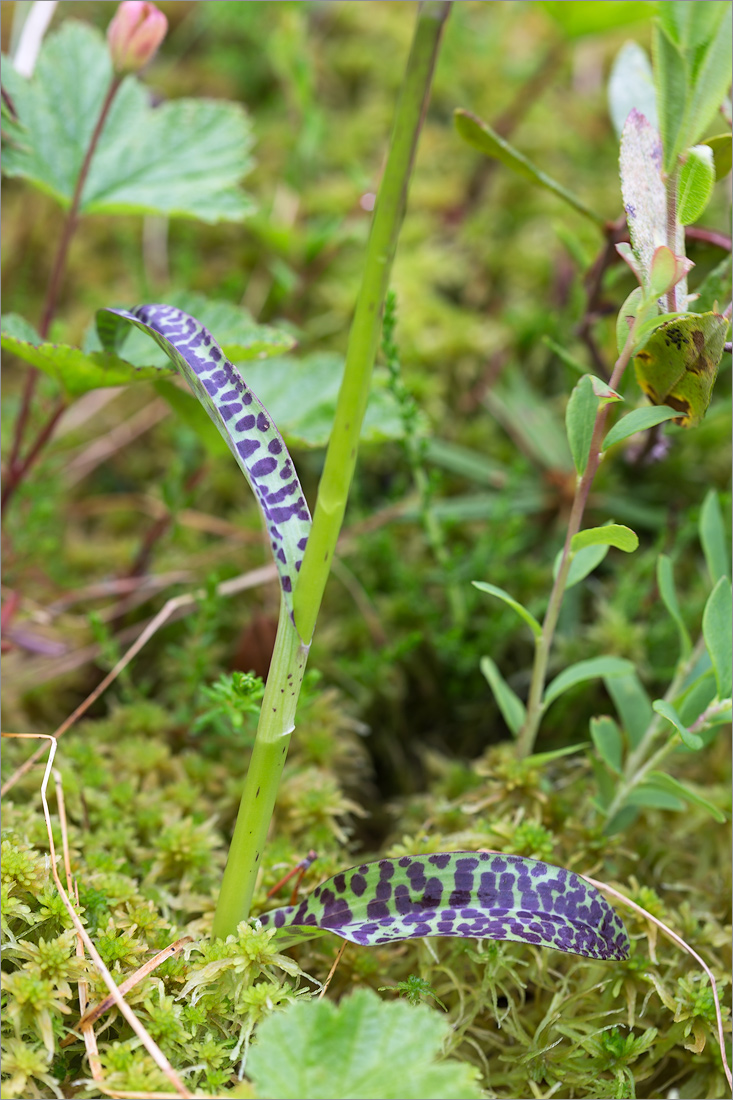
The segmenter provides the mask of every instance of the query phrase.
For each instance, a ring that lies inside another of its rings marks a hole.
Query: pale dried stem
[[[188,943],[193,942],[193,936],[187,935],[180,938],[157,953],[117,987],[120,994],[125,995],[165,961],[173,957]],[[97,1005],[85,1012],[72,1030],[85,1027],[92,1024],[113,1007],[116,1002],[112,996],[106,998]],[[59,1045],[63,1047],[69,1045],[73,1040],[75,1036],[69,1036]]]
[[[47,800],[47,789],[49,777],[52,772],[57,742],[52,735],[42,734],[2,733],[4,737],[40,739],[50,742],[49,757],[40,789],[41,798],[48,835],[51,873],[58,892],[76,930],[119,1010],[158,1067],[170,1081],[178,1096],[188,1100],[193,1100],[193,1094],[188,1090],[163,1053],[136,1016],[122,996],[114,980],[85,929],[60,879],[56,865],[56,854],[50,813]]]
[[[584,874],[581,876],[601,891],[609,893],[618,900],[634,910],[656,926],[669,938],[694,958],[707,975],[710,982],[715,1008],[717,1024],[717,1035],[724,1072],[728,1082],[729,1087],[733,1088],[733,1077],[726,1057],[724,1028],[716,983],[712,972],[703,959],[681,937],[665,924],[642,907],[606,883],[594,879]]]
[[[317,999],[321,999],[324,997],[344,952],[348,941],[344,940],[337,954],[324,984],[319,994]]]

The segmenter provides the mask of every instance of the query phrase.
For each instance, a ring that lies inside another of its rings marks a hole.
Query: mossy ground
[[[521,695],[527,690],[531,639],[510,611],[471,588],[473,578],[501,585],[541,616],[568,508],[567,471],[542,462],[501,428],[483,400],[498,377],[522,376],[562,429],[563,404],[575,378],[541,339],[549,335],[586,363],[589,351],[575,334],[585,308],[583,275],[603,243],[596,229],[503,169],[490,169],[456,138],[449,116],[461,105],[494,122],[514,104],[522,107],[511,138],[534,159],[611,219],[620,212],[616,143],[604,107],[604,72],[629,29],[564,44],[538,4],[457,4],[449,22],[395,270],[399,347],[406,384],[439,436],[492,460],[495,479],[477,520],[466,506],[443,523],[448,565],[438,565],[420,523],[389,518],[412,491],[410,467],[399,444],[362,450],[345,540],[319,623],[308,680],[254,909],[268,908],[267,891],[312,848],[319,852],[302,889],[367,856],[482,846],[546,859],[614,884],[671,926],[706,958],[724,988],[730,967],[728,834],[701,811],[644,811],[622,834],[604,835],[588,749],[539,768],[518,764],[478,663],[488,652]],[[203,690],[234,667],[260,668],[277,605],[273,586],[224,600],[214,584],[267,561],[255,511],[233,464],[208,458],[194,436],[169,416],[76,481],[71,462],[98,437],[151,405],[151,392],[129,389],[60,436],[13,503],[5,531],[5,586],[23,596],[23,623],[37,651],[17,645],[5,655],[5,729],[50,733],[79,703],[167,596],[206,583],[208,594],[195,611],[165,627],[59,746],[71,861],[85,924],[105,962],[120,980],[177,937],[190,933],[195,945],[136,987],[128,1001],[195,1091],[222,1096],[236,1087],[236,1067],[260,1019],[325,981],[340,943],[322,938],[279,958],[266,936],[244,931],[230,951],[206,943],[255,725],[251,716],[238,731]],[[90,219],[78,233],[57,324],[63,337],[77,339],[101,304],[163,299],[172,286],[243,302],[260,320],[290,323],[303,350],[344,348],[369,220],[359,198],[375,189],[414,13],[407,4],[166,4],[172,31],[149,79],[161,94],[233,97],[249,106],[257,135],[257,167],[248,181],[261,212],[243,227],[170,224],[165,276],[136,219]],[[513,944],[435,940],[369,950],[348,944],[327,994],[335,1000],[357,986],[384,987],[418,974],[444,1003],[453,1027],[450,1053],[479,1065],[488,1097],[721,1097],[725,1092],[710,991],[694,962],[631,912],[622,913],[633,942],[628,963],[602,964]],[[729,380],[721,378],[710,414],[696,432],[671,431],[668,454],[648,465],[621,454],[602,469],[587,522],[624,521],[640,532],[642,548],[621,564],[613,552],[590,582],[570,591],[551,669],[608,652],[633,659],[650,692],[662,694],[676,664],[676,630],[657,598],[655,564],[659,551],[673,555],[684,616],[696,634],[709,586],[697,539],[697,516],[707,488],[729,488]],[[84,975],[92,1002],[107,993],[94,971],[76,958],[76,942],[50,876],[37,768],[14,787],[4,803],[3,903],[6,1054],[3,1097],[96,1096],[82,1042],[59,1046],[78,1016],[78,979]],[[5,189],[3,260],[12,308],[37,320],[60,215],[49,200],[12,181]],[[99,1049],[108,1087],[145,1093],[170,1089],[114,1010],[100,1022]],[[542,725],[540,751],[588,741],[588,718],[613,709],[601,686],[590,685],[559,699]],[[98,596],[56,607],[66,594],[127,574],[140,555],[151,574],[187,573],[141,605]],[[723,739],[669,767],[722,806],[729,778],[729,752]],[[632,285],[620,268],[611,272],[594,330],[602,355],[612,356],[614,313]],[[427,463],[436,516],[443,502],[477,492],[477,483]],[[17,412],[23,375],[13,367],[3,401],[6,439]],[[302,450],[294,458],[313,501],[322,453]],[[114,5],[70,3],[64,12],[106,26]],[[28,742],[4,742],[5,776],[28,754]],[[722,253],[698,243],[690,251],[703,274]],[[461,590],[466,620],[456,625],[447,592]],[[55,396],[51,382],[40,381],[38,421]],[[721,190],[705,221],[714,226],[727,205]],[[154,541],[150,532],[161,514],[174,520]],[[544,72],[529,103],[523,90],[536,72]],[[648,43],[648,23],[631,30]]]

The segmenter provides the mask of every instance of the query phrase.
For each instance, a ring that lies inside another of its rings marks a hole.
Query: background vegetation
[[[702,809],[644,808],[622,832],[604,833],[590,749],[540,765],[516,762],[507,728],[479,668],[488,653],[520,696],[530,681],[531,637],[509,608],[473,588],[472,579],[500,585],[541,616],[576,479],[562,429],[565,403],[576,378],[567,356],[608,375],[615,358],[615,317],[634,280],[620,262],[596,286],[587,275],[605,245],[597,226],[459,141],[451,117],[456,106],[476,112],[610,221],[621,215],[617,141],[606,110],[606,82],[612,60],[628,36],[648,46],[652,4],[457,3],[447,25],[396,262],[392,401],[361,452],[339,554],[327,592],[254,912],[268,908],[267,891],[312,848],[318,852],[304,888],[365,857],[482,846],[542,858],[616,884],[700,950],[725,985],[729,968],[728,833]],[[320,939],[283,957],[244,935],[227,970],[206,940],[256,720],[240,707],[258,691],[231,671],[265,673],[279,605],[275,582],[223,597],[216,585],[269,562],[256,511],[230,458],[213,455],[148,385],[92,392],[67,409],[51,445],[8,507],[4,531],[4,728],[51,733],[92,689],[168,597],[204,586],[207,597],[160,631],[59,747],[72,865],[86,926],[118,980],[180,935],[196,937],[190,956],[167,962],[129,996],[138,1015],[193,1089],[209,1095],[306,1095],[269,1090],[265,1078],[237,1085],[237,1067],[258,1024],[327,975],[338,946]],[[289,330],[298,342],[292,372],[324,371],[343,354],[378,180],[414,18],[412,3],[162,3],[171,30],[145,79],[155,97],[205,96],[242,102],[251,114],[254,166],[245,183],[258,210],[242,224],[88,216],[75,239],[51,339],[80,344],[97,307],[168,300],[184,289],[244,306],[256,320]],[[370,949],[347,945],[326,997],[422,979],[431,1018],[446,1015],[433,1048],[476,1067],[486,1097],[718,1097],[724,1088],[709,986],[690,960],[639,917],[623,913],[633,944],[629,962],[605,965],[515,944],[440,940]],[[649,443],[625,445],[600,469],[586,523],[627,522],[642,539],[632,556],[611,552],[595,573],[567,594],[550,672],[603,653],[632,659],[652,699],[664,694],[678,658],[678,630],[659,599],[655,566],[660,551],[672,557],[683,616],[694,639],[710,587],[698,536],[700,509],[710,488],[729,506],[730,378],[723,369],[708,416],[695,431],[667,427]],[[98,1095],[80,1042],[58,1045],[79,1015],[76,982],[85,973],[93,1002],[107,991],[75,956],[75,941],[49,875],[37,769],[14,786],[5,803],[3,854],[8,1096]],[[18,179],[4,183],[2,258],[6,308],[38,320],[61,221],[57,205]],[[307,380],[278,416],[311,503],[315,499],[327,414]],[[169,1087],[114,1012],[98,1039],[107,1087],[145,1092]],[[589,718],[614,711],[601,680],[564,694],[543,719],[540,753],[588,741]],[[674,758],[668,768],[724,810],[729,779],[729,748],[720,734],[701,752]],[[693,290],[725,256],[730,180],[720,183],[703,222],[715,232],[689,241]],[[3,439],[13,438],[25,368],[8,360],[3,399]],[[55,20],[74,16],[105,30],[114,4],[63,3]],[[44,375],[37,388],[36,431],[57,398],[56,384]],[[6,775],[28,755],[28,743],[4,742]],[[623,390],[633,408],[641,396],[630,376]],[[2,5],[5,46],[15,5]],[[405,1044],[418,1041],[407,1016]]]

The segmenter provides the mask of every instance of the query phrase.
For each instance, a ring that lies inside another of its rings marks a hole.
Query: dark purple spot
[[[257,427],[260,432],[266,432],[270,426],[270,422],[264,414],[265,413],[260,412],[257,417]]]
[[[350,888],[357,897],[361,897],[364,893],[366,889],[367,883],[366,878],[362,875],[357,873],[352,876],[350,883]]]
[[[255,418],[253,414],[248,414],[240,420],[234,426],[236,431],[248,431],[252,429],[255,423]]]
[[[242,458],[246,459],[250,458],[261,445],[257,440],[247,439],[236,443],[237,450]]]
[[[276,455],[280,454],[282,450],[282,446],[281,442],[277,439],[273,439],[269,444],[268,449],[271,454]]]
[[[260,460],[251,467],[250,473],[253,478],[257,478],[264,477],[271,473],[275,468],[277,464],[276,460],[271,457],[265,457]]]

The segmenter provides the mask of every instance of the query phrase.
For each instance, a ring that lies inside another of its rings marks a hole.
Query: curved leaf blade
[[[293,940],[330,931],[356,944],[373,945],[413,938],[452,936],[512,940],[600,959],[627,959],[629,940],[619,917],[598,891],[578,875],[543,862],[519,856],[467,851],[410,856],[376,861],[347,869],[325,881],[298,905],[273,910],[259,917],[263,925],[292,932]]]
[[[582,201],[560,184],[538,168],[523,154],[504,139],[487,124],[466,110],[459,109],[454,112],[455,127],[460,136],[470,145],[486,155],[501,162],[516,173],[551,192],[598,225],[605,226],[605,219],[585,205]]]
[[[571,551],[575,552],[587,547],[597,545],[609,545],[628,553],[635,551],[639,545],[639,538],[628,526],[612,523],[600,527],[584,529],[576,534],[571,541]]]
[[[108,309],[97,311],[97,325],[100,338],[106,349],[115,350],[129,322],[149,334],[166,353],[184,377],[221,434],[254,492],[264,517],[286,604],[292,616],[292,595],[311,525],[310,513],[289,453],[267,410],[244,382],[236,368],[224,355],[216,341],[206,328],[188,314],[171,306],[155,304],[138,306],[132,311]]]
[[[501,600],[515,611],[525,622],[530,628],[536,638],[540,638],[542,634],[542,627],[534,616],[521,604],[508,593],[499,587],[486,582],[477,581],[473,581],[473,586],[481,591],[494,596]]]
[[[673,419],[679,415],[679,411],[664,405],[653,407],[646,407],[635,409],[619,420],[608,432],[601,447],[605,450],[634,434],[648,429],[666,421]]]
[[[551,703],[571,687],[590,679],[621,676],[634,671],[634,665],[627,659],[614,656],[602,656],[577,662],[564,670],[551,681],[546,690],[543,700],[543,708],[547,708]]]

